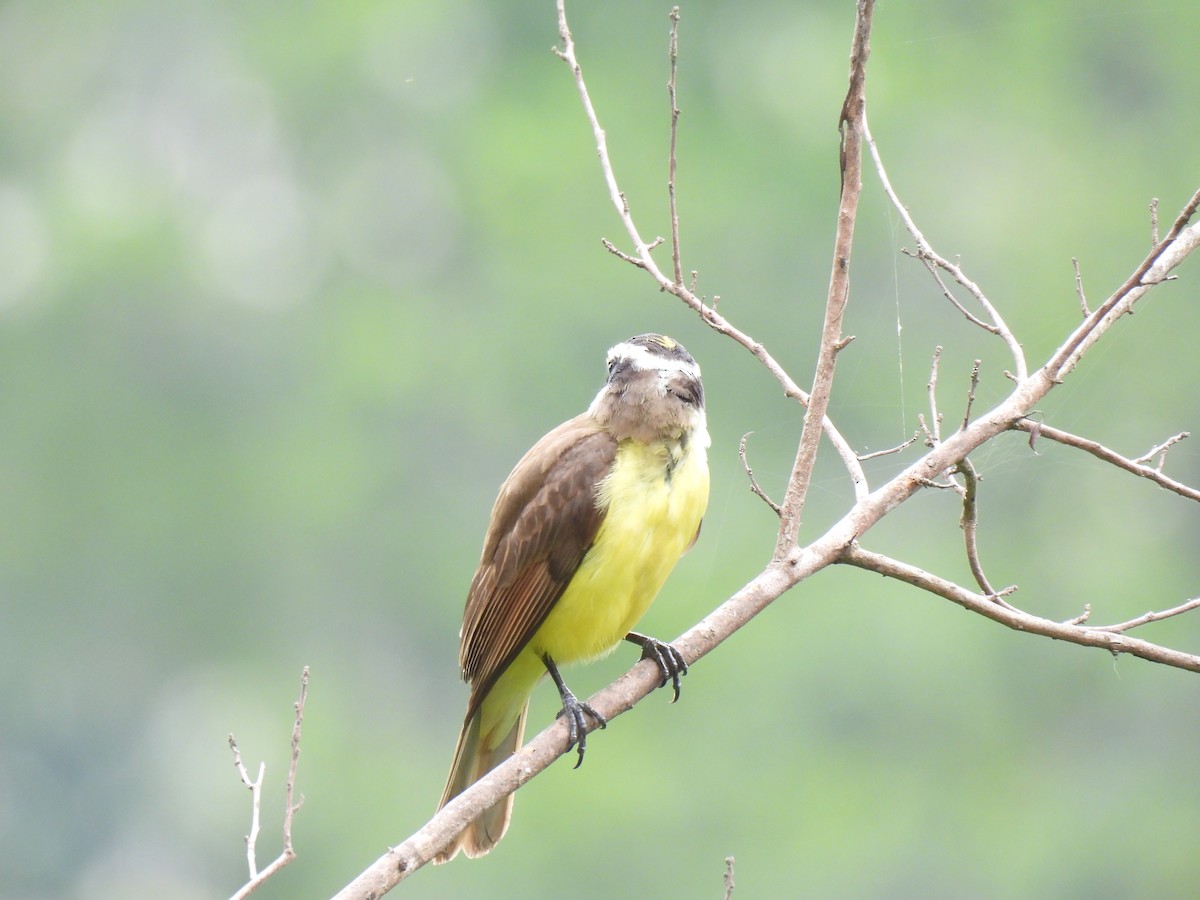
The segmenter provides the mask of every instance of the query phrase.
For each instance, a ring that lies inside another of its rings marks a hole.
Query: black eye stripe
[[[608,379],[610,382],[617,377],[626,373],[632,366],[632,360],[625,357],[615,357],[609,361],[608,368]]]
[[[700,381],[690,378],[677,378],[667,387],[667,392],[681,401],[689,405],[703,405],[703,387]]]

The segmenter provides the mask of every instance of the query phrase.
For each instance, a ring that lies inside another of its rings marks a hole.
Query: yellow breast
[[[643,615],[697,532],[708,501],[709,479],[706,456],[707,435],[702,433],[683,443],[626,441],[619,448],[612,469],[598,490],[597,503],[607,513],[594,542],[568,587],[528,646],[539,655],[547,653],[560,664],[595,658],[612,650]]]

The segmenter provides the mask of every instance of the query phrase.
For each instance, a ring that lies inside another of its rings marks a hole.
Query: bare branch
[[[233,735],[229,735],[228,742],[233,754],[235,766],[244,785],[251,790],[252,798],[252,820],[250,832],[246,838],[249,881],[231,896],[231,900],[240,900],[250,895],[281,869],[297,857],[293,847],[292,828],[294,815],[303,803],[303,795],[298,802],[293,802],[295,781],[300,754],[301,728],[306,700],[310,669],[306,666],[302,670],[301,688],[298,701],[294,705],[295,716],[291,742],[291,758],[286,785],[283,825],[283,847],[281,853],[261,871],[257,870],[256,853],[256,843],[260,827],[261,790],[265,772],[265,762],[260,764],[258,778],[251,782]]]
[[[606,238],[602,238],[602,244],[609,252],[623,260],[639,268],[645,269],[646,265],[644,261],[639,258],[628,255],[619,249],[610,241]]]
[[[939,481],[933,479],[923,478],[919,482],[920,486],[932,489],[943,490],[949,490],[962,495],[964,489],[962,485],[953,480]]]
[[[927,433],[931,446],[941,442],[940,427],[943,418],[937,407],[937,381],[941,354],[944,349],[939,345],[935,347],[931,363],[931,372],[927,387],[927,394],[929,399],[931,419]]]
[[[283,830],[284,853],[289,856],[295,856],[292,841],[292,825],[295,814],[303,804],[304,798],[302,794],[298,801],[294,800],[295,783],[301,749],[302,726],[309,679],[309,667],[305,666],[302,671],[302,679],[300,697],[294,705],[295,714],[291,744],[291,757],[285,791],[285,810]]]
[[[1084,609],[1082,613],[1066,621],[1064,624],[1073,625],[1080,625],[1088,621],[1092,613],[1092,609],[1091,604],[1085,604]]]
[[[771,507],[778,516],[781,511],[780,506],[773,501],[763,490],[758,483],[748,462],[747,453],[747,443],[749,436],[754,432],[747,432],[741,439],[739,443],[739,456],[750,483],[751,491]]]
[[[1158,456],[1158,461],[1154,468],[1156,472],[1161,472],[1165,464],[1166,456],[1170,447],[1190,436],[1190,432],[1180,432],[1152,448],[1145,454],[1134,459],[1133,463],[1142,464],[1148,463],[1153,457]]]
[[[1076,257],[1071,259],[1074,267],[1076,291],[1079,299],[1082,313],[1085,318],[1089,316],[1090,312],[1088,308],[1084,291],[1079,261]]]
[[[723,880],[725,889],[724,900],[731,900],[735,886],[734,875],[734,866],[735,860],[733,856],[728,856],[725,861],[726,868]]]
[[[949,267],[947,271],[958,266],[932,254],[919,251],[915,253],[902,248],[901,252],[919,261],[924,264],[946,299],[972,324],[994,335],[1001,335],[1002,331],[999,326],[986,322],[968,310],[948,286],[942,277],[939,267]],[[963,279],[956,277],[961,285]]]
[[[672,243],[672,255],[674,270],[674,283],[681,286],[683,282],[680,243],[679,220],[677,207],[676,184],[677,158],[676,152],[677,142],[677,129],[680,112],[677,103],[676,83],[678,56],[678,30],[680,19],[680,7],[674,6],[669,15],[671,23],[669,45],[670,76],[668,83],[668,91],[670,106],[670,132],[668,188]]]
[[[1057,382],[1071,372],[1085,353],[1112,325],[1117,319],[1131,310],[1136,303],[1152,287],[1168,279],[1169,273],[1200,245],[1200,224],[1187,225],[1200,206],[1200,190],[1197,190],[1185,206],[1162,241],[1156,244],[1125,282],[1078,326],[1047,362],[1043,368],[1048,377]]]
[[[918,413],[918,421],[920,432],[924,434],[925,438],[925,445],[928,447],[934,447],[938,442],[935,438],[933,433],[925,418],[924,413]]]
[[[901,452],[911,446],[919,440],[922,432],[918,429],[911,438],[894,447],[865,454],[859,454],[858,458],[862,462],[889,455]]]
[[[1120,633],[1142,625],[1172,617],[1200,607],[1200,596],[1187,601],[1173,608],[1163,611],[1150,611],[1136,618],[1123,623],[1109,626],[1099,626],[1097,630]]]
[[[978,483],[980,478],[969,458],[963,458],[954,469],[964,477],[963,496],[963,506],[960,525],[964,533],[965,546],[969,567],[979,587],[995,602],[1007,605],[1000,594],[990,584],[985,574],[980,560],[977,542],[978,510]]]
[[[849,276],[855,224],[862,183],[862,142],[865,125],[865,82],[874,0],[859,0],[850,58],[849,88],[840,113],[842,184],[831,273],[816,369],[795,461],[782,504],[780,527],[773,558],[782,559],[796,545],[812,473],[815,466],[821,432],[831,394],[837,354],[842,342],[841,325],[849,294]]]
[[[1002,338],[1012,354],[1018,380],[1025,380],[1028,371],[1023,349],[995,307],[978,286],[966,276],[960,267],[937,254],[918,227],[892,186],[867,122],[864,116],[863,129],[865,139],[875,163],[876,170],[885,191],[917,245],[917,257],[922,260],[933,274],[946,297],[973,323]],[[953,296],[936,271],[937,267],[947,272],[975,299],[991,321],[987,323],[969,313]]]
[[[976,359],[973,364],[970,379],[970,384],[963,418],[961,428],[964,429],[969,425],[971,409],[976,397],[976,391],[979,383],[979,379],[981,364],[981,360]]]
[[[645,258],[649,247],[641,238],[629,214],[629,206],[617,183],[608,152],[605,132],[599,122],[582,74],[582,70],[575,56],[575,46],[565,17],[564,0],[558,0],[559,31],[562,48],[554,48],[555,54],[570,66],[582,102],[588,119],[591,124],[605,181],[608,188],[611,200],[636,248],[636,255],[640,258]]]
[[[235,767],[243,784],[250,790],[252,799],[251,828],[245,839],[247,854],[247,859],[250,881],[254,882],[258,875],[256,855],[256,843],[260,831],[261,791],[265,770],[265,762],[260,762],[257,778],[252,780],[242,760],[235,738],[231,732],[228,737],[228,743],[233,754]]]
[[[1052,621],[1019,610],[1009,605],[996,604],[990,596],[981,595],[911,565],[855,546],[847,548],[841,561],[854,566],[899,580],[944,598],[1017,631],[1036,634],[1084,646],[1102,648],[1116,655],[1125,653],[1165,665],[1200,673],[1200,657],[1120,634],[1109,629]]]
[[[1200,490],[1177,481],[1163,474],[1160,467],[1156,468],[1125,457],[1095,441],[1078,436],[1033,420],[1023,416],[1011,424],[1011,428],[1028,432],[1031,436],[1031,446],[1035,437],[1044,437],[1049,440],[1084,451],[1119,468],[1154,482],[1160,486],[1188,499],[1200,501]],[[1185,432],[1156,449],[1162,449],[1184,436]],[[1153,450],[1143,460],[1155,454]]]

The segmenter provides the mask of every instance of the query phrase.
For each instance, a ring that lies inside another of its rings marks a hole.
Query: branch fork
[[[260,763],[257,778],[251,779],[242,760],[241,754],[233,734],[228,735],[228,744],[231,750],[235,767],[242,783],[252,794],[251,828],[245,839],[249,880],[231,896],[231,900],[239,900],[250,895],[280,870],[298,857],[293,846],[292,832],[294,816],[304,803],[303,795],[294,801],[294,791],[300,752],[301,732],[309,678],[309,668],[305,666],[302,672],[300,695],[294,706],[295,715],[291,741],[291,760],[286,781],[283,827],[283,846],[279,855],[263,869],[258,869],[256,845],[260,830],[261,794],[266,768],[265,762]]]

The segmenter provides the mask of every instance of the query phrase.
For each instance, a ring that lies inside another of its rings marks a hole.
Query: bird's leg
[[[641,658],[653,660],[658,667],[662,676],[659,687],[665,687],[669,678],[672,682],[674,694],[671,702],[676,702],[680,695],[680,677],[688,673],[688,666],[681,653],[669,643],[635,632],[629,632],[624,639],[642,647]]]
[[[587,703],[579,701],[566,685],[555,664],[549,654],[543,654],[542,660],[559,691],[564,707],[557,716],[566,716],[569,729],[567,751],[578,744],[578,759],[574,768],[578,768],[582,763],[586,747],[586,735],[588,730],[584,715],[590,715],[598,724],[598,728],[605,728],[607,724],[605,717]]]

